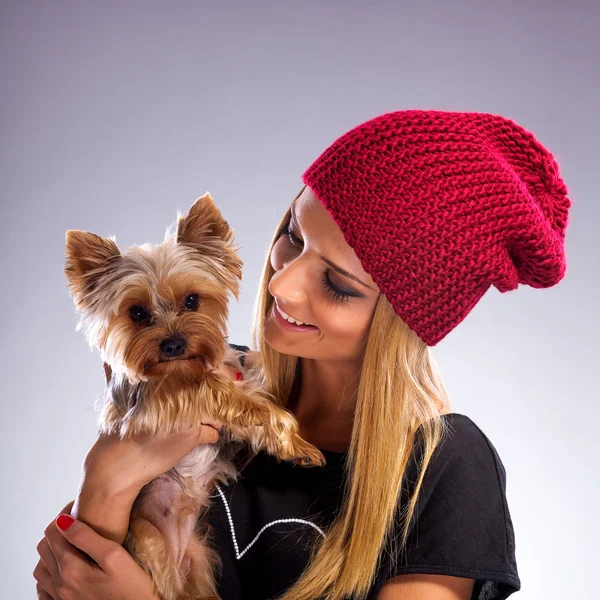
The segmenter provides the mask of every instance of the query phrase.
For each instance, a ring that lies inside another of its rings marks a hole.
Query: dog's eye
[[[198,309],[200,303],[200,299],[198,294],[191,294],[186,297],[186,299],[184,305],[186,310],[194,311]]]
[[[151,321],[151,315],[146,311],[144,307],[137,305],[130,307],[129,314],[131,319],[135,322],[139,324],[149,324]]]

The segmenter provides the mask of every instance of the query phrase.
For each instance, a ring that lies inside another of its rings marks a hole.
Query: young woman
[[[519,283],[541,288],[556,285],[565,274],[564,241],[570,203],[554,157],[528,132],[507,118],[487,114],[434,111],[400,111],[376,117],[340,136],[303,174],[304,186],[276,230],[260,284],[254,329],[256,352],[247,352],[246,361],[262,365],[270,391],[297,416],[303,437],[321,448],[328,462],[325,467],[305,469],[260,453],[244,466],[237,483],[217,489],[210,515],[214,541],[223,560],[220,590],[223,599],[341,600],[347,598],[366,600],[502,600],[520,588],[512,523],[506,500],[506,473],[493,444],[469,417],[453,412],[430,350],[459,324],[492,284],[501,292],[517,289]],[[132,502],[143,485],[176,464],[196,443],[215,441],[218,433],[209,426],[165,439],[121,441],[100,437],[85,460],[84,485],[106,528],[98,533],[76,520],[64,531],[51,522],[37,548],[41,558],[34,572],[39,599],[80,598],[154,598],[150,579],[122,548]],[[91,556],[99,565],[92,568],[82,552]]]

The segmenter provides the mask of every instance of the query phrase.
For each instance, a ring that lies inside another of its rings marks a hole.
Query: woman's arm
[[[376,600],[470,600],[474,584],[474,579],[442,575],[414,574],[407,574],[392,578],[385,584]]]
[[[71,501],[61,512],[60,516],[48,525],[37,547],[40,559],[34,570],[33,574],[36,584],[37,597],[41,600],[61,599],[82,600],[105,600],[109,598],[118,598],[122,600],[159,600],[152,578],[126,550],[123,546],[104,538],[82,522],[72,519],[67,516],[72,507]]]
[[[105,538],[122,544],[127,534],[130,515],[134,500],[145,485],[173,467],[199,444],[218,442],[220,423],[198,427],[186,426],[179,432],[153,435],[142,434],[123,439],[117,434],[110,435],[100,434],[84,460],[82,478],[77,499],[70,516],[85,523]]]
[[[76,502],[68,504],[62,511],[69,511],[77,524],[71,534],[59,532],[55,519],[48,525],[37,547],[40,557],[33,574],[37,582],[38,598],[63,597],[56,592],[64,589],[73,598],[152,598],[157,600],[157,596],[152,594],[153,584],[150,577],[122,547],[128,531],[131,509],[136,498],[143,486],[170,469],[199,444],[218,442],[221,423],[208,422],[200,426],[184,426],[180,432],[163,435],[140,435],[121,440],[118,435],[100,435],[84,459],[82,477]],[[81,551],[94,558],[95,551],[104,557],[105,565],[95,569]],[[74,589],[79,591],[85,589],[84,595],[75,595]],[[105,365],[106,377],[110,378],[110,369]],[[87,541],[86,547],[76,545]],[[65,571],[65,560],[69,566]]]
[[[122,544],[127,534],[132,506],[143,486],[170,469],[199,444],[218,442],[221,423],[209,423],[198,427],[188,427],[179,432],[165,435],[138,435],[121,440],[117,434],[112,435],[100,434],[84,460],[78,495],[71,512],[72,517],[88,525],[106,539]],[[107,383],[111,377],[110,366],[104,365]]]
[[[132,487],[128,489],[122,489],[112,488],[100,480],[84,479],[80,486],[78,495],[70,514],[74,518],[84,522],[105,538],[118,543],[122,545],[128,532],[130,517],[133,504],[141,488]]]

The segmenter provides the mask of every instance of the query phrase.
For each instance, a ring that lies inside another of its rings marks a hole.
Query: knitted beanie
[[[571,201],[552,154],[529,132],[507,118],[485,113],[410,110],[385,113],[348,131],[331,144],[301,176],[334,219],[363,265],[401,318],[428,346],[434,346],[465,318],[492,284],[501,292],[517,289],[519,282],[538,289],[554,286],[563,278],[566,268],[564,241]]]

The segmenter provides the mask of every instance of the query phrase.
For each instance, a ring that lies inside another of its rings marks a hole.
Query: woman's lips
[[[318,327],[310,325],[298,325],[291,323],[284,319],[276,308],[275,302],[273,302],[272,308],[271,312],[273,317],[282,328],[288,331],[299,332],[303,332],[314,331],[318,330]]]

